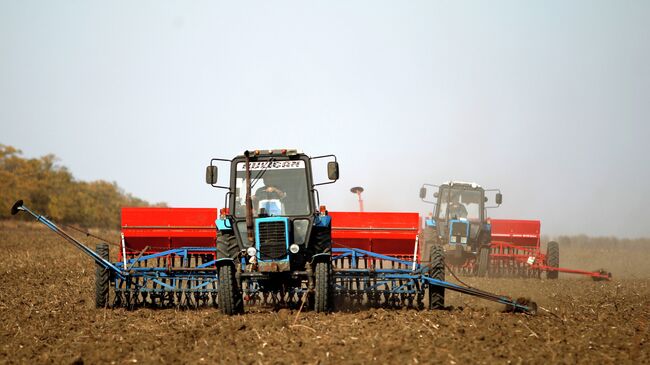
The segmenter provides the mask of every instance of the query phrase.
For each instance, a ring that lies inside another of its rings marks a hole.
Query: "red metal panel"
[[[395,256],[413,256],[415,240],[419,230],[419,213],[358,212],[328,212],[332,219],[332,233],[333,247],[358,248],[381,254]]]
[[[541,224],[539,220],[518,220],[496,219],[491,219],[491,231],[492,241],[505,243],[520,247],[539,248],[540,246],[540,228]]]
[[[217,232],[215,222],[217,215],[217,208],[155,208],[127,207],[122,209],[122,232],[125,238],[126,248],[131,251],[139,251],[149,246],[149,252],[182,247],[214,247]]]

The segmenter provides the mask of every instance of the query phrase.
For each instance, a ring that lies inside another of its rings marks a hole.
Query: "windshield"
[[[291,161],[259,161],[250,163],[251,177],[251,189],[253,208],[253,216],[257,218],[262,212],[269,216],[303,216],[311,214],[310,210],[307,178],[304,160],[293,160]],[[246,213],[245,205],[246,191],[245,177],[246,179],[245,162],[238,162],[236,168],[235,217],[245,217]]]
[[[483,200],[483,193],[479,190],[472,190],[454,189],[446,187],[440,188],[439,198],[440,202],[439,204],[438,219],[447,219],[447,213],[449,210],[449,218],[452,219],[464,218],[470,220],[480,220],[481,207],[481,203]]]

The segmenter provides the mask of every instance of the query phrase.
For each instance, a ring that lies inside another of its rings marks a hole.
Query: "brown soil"
[[[594,282],[587,278],[563,275],[559,280],[509,279],[467,279],[468,283],[484,289],[517,297],[530,296],[543,308],[537,316],[503,313],[501,305],[448,292],[447,303],[451,308],[443,311],[389,310],[375,309],[353,313],[318,314],[311,312],[253,310],[242,316],[228,317],[213,308],[194,310],[153,310],[95,309],[93,301],[93,266],[90,260],[50,231],[31,225],[0,225],[0,275],[2,286],[0,292],[0,363],[226,363],[367,363],[374,360],[383,363],[620,363],[650,363],[650,274],[647,269],[650,250],[609,252],[606,260],[598,257],[615,276],[611,282]],[[562,250],[562,263],[583,262],[593,254],[582,249]],[[590,265],[584,269],[593,269],[601,265]],[[617,269],[626,274],[617,277]]]

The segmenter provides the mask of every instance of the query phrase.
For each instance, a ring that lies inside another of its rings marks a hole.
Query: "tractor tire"
[[[228,258],[235,260],[237,260],[239,256],[241,250],[239,246],[235,235],[231,233],[227,233],[219,232],[217,237],[216,248],[217,259]]]
[[[479,277],[483,277],[487,275],[489,268],[489,254],[490,250],[489,247],[483,247],[479,249],[478,262],[477,274]]]
[[[429,276],[434,279],[444,281],[445,277],[444,251],[441,246],[431,246],[430,262],[429,267],[430,267]],[[434,285],[428,285],[429,309],[444,309],[444,303],[445,289],[442,287]]]
[[[419,243],[421,248],[420,251],[420,257],[423,259],[431,257],[431,247],[440,245],[438,233],[437,229],[431,228],[432,227],[427,227],[423,230],[422,239]]]
[[[109,291],[110,271],[97,264],[96,263],[95,278],[95,308],[104,308],[107,306],[109,298]],[[105,260],[109,260],[109,248],[108,244],[104,243],[98,243],[96,246],[96,253]]]
[[[329,311],[329,303],[331,303],[332,290],[330,280],[331,266],[330,262],[323,261],[321,262],[317,262],[315,266],[315,285],[314,304],[314,308],[317,313],[323,313]]]
[[[560,256],[559,251],[559,247],[558,243],[554,241],[550,241],[547,246],[546,263],[547,266],[557,268],[559,267],[559,262]],[[558,279],[559,273],[558,271],[547,271],[546,275],[547,279]]]
[[[315,255],[323,253],[331,253],[331,227],[324,227],[314,226],[311,231],[311,234],[309,240],[309,246],[307,249],[309,259]]]
[[[239,314],[243,312],[243,300],[241,292],[239,289],[235,275],[235,266],[228,264],[224,264],[219,269],[219,275],[218,282],[219,280],[218,297],[218,304],[224,314],[229,315]]]

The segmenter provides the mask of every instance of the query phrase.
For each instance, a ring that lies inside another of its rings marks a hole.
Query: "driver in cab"
[[[466,209],[465,205],[460,202],[460,193],[455,193],[452,197],[449,207],[449,214],[450,218],[461,219],[467,219],[468,213],[467,209]]]
[[[253,196],[254,204],[258,209],[257,209],[260,215],[264,215],[275,216],[284,214],[284,209],[282,201],[287,195],[284,191],[277,187],[277,182],[273,179],[267,176],[263,177],[264,186],[258,189]]]

